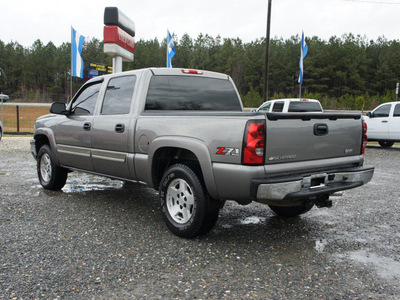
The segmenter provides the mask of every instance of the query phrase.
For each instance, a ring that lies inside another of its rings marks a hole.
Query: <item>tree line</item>
[[[347,34],[340,37],[334,36],[327,41],[314,36],[306,39],[309,51],[304,61],[304,76],[302,90],[302,97],[319,99],[325,108],[358,109],[370,109],[383,102],[394,101],[396,83],[400,81],[400,40],[388,40],[383,37],[370,41],[365,37]],[[50,41],[46,46],[40,40],[36,40],[31,47],[26,48],[16,42],[6,44],[0,40],[0,91],[19,101],[39,102],[66,101],[70,98],[70,66],[71,46],[69,42],[57,47]],[[224,38],[201,34],[193,40],[187,33],[179,39],[174,35],[176,54],[172,61],[172,67],[210,70],[228,74],[233,78],[244,103],[245,107],[256,107],[261,105],[264,85],[265,39],[260,39],[247,43],[238,38]],[[269,83],[268,98],[298,97],[299,93],[298,79],[300,51],[300,35],[286,39],[274,37],[270,42],[269,63]],[[150,67],[166,67],[166,39],[160,41],[156,38],[136,41],[135,58],[133,62],[124,62],[123,69],[128,70]],[[91,63],[112,65],[112,58],[103,53],[103,42],[94,38],[86,42],[82,55],[86,67]],[[87,79],[73,78],[73,93]]]

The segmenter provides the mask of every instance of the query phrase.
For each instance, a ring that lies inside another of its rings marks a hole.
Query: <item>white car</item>
[[[400,142],[400,102],[389,102],[380,105],[372,111],[367,113],[366,117],[364,118],[367,125],[367,135],[369,141],[378,141],[381,147],[386,148],[390,148],[396,142]]]
[[[9,96],[4,94],[0,93],[0,103],[3,102],[4,103],[8,101],[9,100]]]
[[[285,112],[283,113],[291,112],[295,113],[308,112],[323,112],[322,106],[318,100],[310,99],[287,98],[289,99],[282,99],[270,100],[263,103],[259,108],[254,111],[259,112]]]

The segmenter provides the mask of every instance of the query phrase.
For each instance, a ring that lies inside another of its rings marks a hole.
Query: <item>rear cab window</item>
[[[229,80],[212,78],[206,77],[188,76],[160,75],[154,75],[151,80],[146,100],[145,110],[190,110],[213,111],[242,111],[241,104],[233,84]]]
[[[322,110],[320,105],[318,102],[308,101],[291,101],[289,105],[288,112],[321,112]]]

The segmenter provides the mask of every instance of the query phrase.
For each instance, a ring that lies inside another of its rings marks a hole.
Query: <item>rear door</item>
[[[133,155],[135,120],[132,116],[132,105],[133,93],[136,81],[136,75],[123,75],[125,76],[114,77],[109,80],[99,114],[95,116],[93,123],[92,134],[92,160],[95,172],[122,178],[134,178]]]
[[[400,103],[396,103],[398,104],[394,104],[393,116],[394,117],[390,118],[388,128],[389,126],[389,138],[395,140],[400,140]]]

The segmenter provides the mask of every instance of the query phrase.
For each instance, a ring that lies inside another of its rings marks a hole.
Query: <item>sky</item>
[[[136,24],[136,40],[148,40],[156,38],[160,41],[166,37],[168,29],[177,36],[178,40],[187,32],[193,40],[201,33],[215,37],[219,35],[223,38],[239,38],[246,43],[265,37],[266,31],[268,0],[203,0],[199,1],[187,0],[73,0],[64,1],[43,0],[2,0],[0,4],[0,40],[5,43],[17,42],[25,47],[30,47],[38,38],[45,44],[51,41],[58,47],[63,43],[71,41],[71,26],[85,37],[103,40],[103,28],[104,8],[110,6],[117,7]],[[384,37],[389,40],[400,40],[400,26],[398,20],[400,13],[400,0],[272,0],[270,38],[276,37],[286,39],[304,32],[306,37],[316,36],[326,41],[333,36],[339,37],[347,33],[364,36],[369,40],[375,40],[379,37]]]

